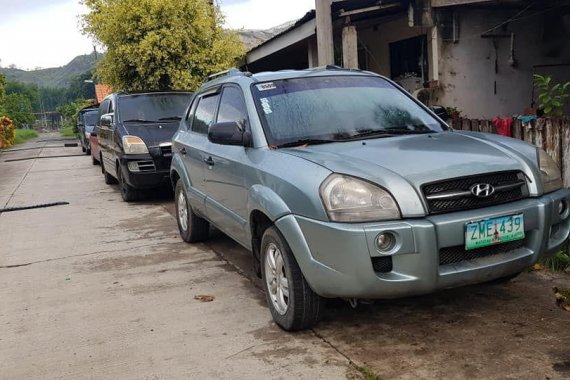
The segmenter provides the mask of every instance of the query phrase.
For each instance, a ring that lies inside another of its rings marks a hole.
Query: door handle
[[[207,165],[212,166],[215,164],[215,163],[211,156],[207,158],[204,158],[204,161]]]
[[[187,152],[186,148],[183,147],[179,149],[179,153],[183,155],[186,155],[187,153]]]

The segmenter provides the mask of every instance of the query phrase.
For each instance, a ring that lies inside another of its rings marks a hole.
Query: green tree
[[[29,99],[33,112],[41,112],[40,99],[40,94],[38,86],[31,84],[27,84],[22,82],[14,81],[7,81],[5,89],[6,95],[15,94],[19,94],[23,95]]]
[[[4,96],[3,106],[5,115],[9,117],[14,123],[17,128],[22,128],[34,122],[35,118],[32,112],[32,107],[29,99],[25,95],[19,94],[12,94]]]
[[[222,29],[223,18],[218,7],[212,4],[211,0],[81,0],[91,10],[83,18],[83,31],[107,48],[107,52],[97,68],[97,75],[102,82],[110,84],[115,88],[136,91],[141,90],[195,89],[209,74],[232,67],[245,51],[237,33]]]

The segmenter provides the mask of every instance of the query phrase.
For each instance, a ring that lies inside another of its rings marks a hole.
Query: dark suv
[[[96,124],[98,112],[98,108],[90,106],[80,110],[78,113],[77,124],[78,136],[83,150],[87,155],[91,155],[90,137],[91,133],[95,131],[94,130]]]
[[[178,127],[181,116],[190,100],[192,94],[188,92],[176,92],[144,93],[130,94],[122,92],[112,94],[106,97],[99,108],[96,130],[100,151],[100,161],[106,184],[119,183],[123,199],[128,202],[137,200],[140,195],[140,190],[156,188],[169,182],[169,171],[172,155],[171,140]]]

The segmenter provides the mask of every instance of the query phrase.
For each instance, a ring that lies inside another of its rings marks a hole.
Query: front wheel
[[[195,214],[190,206],[184,186],[181,180],[178,180],[176,184],[175,191],[176,213],[176,217],[181,238],[186,242],[189,243],[201,242],[207,239],[209,234],[209,222]]]
[[[117,175],[122,198],[126,202],[132,202],[137,201],[140,197],[140,192],[136,189],[129,185],[124,177],[122,169],[119,164],[117,167]]]
[[[274,227],[269,227],[263,234],[261,245],[263,284],[271,314],[275,322],[286,331],[293,331],[311,328],[320,320],[324,310],[324,299],[313,291],[305,279],[288,244],[278,230]]]

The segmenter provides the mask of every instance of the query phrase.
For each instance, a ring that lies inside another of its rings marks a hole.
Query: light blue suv
[[[427,293],[446,288],[511,278],[540,259],[558,250],[569,237],[570,192],[562,188],[560,172],[553,160],[542,150],[520,141],[495,135],[451,130],[443,121],[391,81],[372,73],[330,67],[307,70],[253,74],[231,70],[216,76],[197,91],[173,141],[172,180],[176,190],[175,200],[180,235],[189,243],[207,239],[210,223],[253,252],[253,263],[263,281],[272,317],[285,330],[307,329],[320,319],[325,298],[344,298],[355,304],[358,299],[393,298]]]

